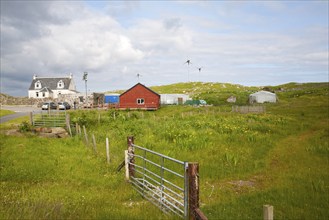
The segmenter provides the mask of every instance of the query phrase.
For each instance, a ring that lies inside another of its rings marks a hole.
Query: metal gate
[[[32,120],[32,125],[38,127],[42,126],[45,127],[65,127],[66,123],[66,111],[62,111],[53,110],[49,111],[33,112],[32,111],[31,118],[32,116],[31,122]]]
[[[187,173],[188,163],[181,161],[175,159],[153,151],[133,144],[129,145],[133,148],[127,151],[128,159],[126,162],[129,166],[130,173],[129,178],[134,187],[143,197],[147,199],[166,213],[173,213],[183,218],[187,218],[188,214],[188,186]]]

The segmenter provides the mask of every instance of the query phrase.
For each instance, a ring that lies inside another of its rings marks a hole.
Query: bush
[[[28,132],[32,130],[31,127],[31,125],[26,121],[22,122],[19,126],[19,131],[25,133],[23,132]]]

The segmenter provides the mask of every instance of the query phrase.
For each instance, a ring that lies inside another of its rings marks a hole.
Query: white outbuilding
[[[184,104],[187,100],[191,100],[191,99],[188,95],[184,94],[160,94],[160,100],[162,105],[175,105]]]
[[[249,103],[267,103],[265,102],[272,103],[276,103],[277,101],[277,97],[275,93],[273,93],[266,91],[261,91],[254,93],[250,95],[249,96]]]

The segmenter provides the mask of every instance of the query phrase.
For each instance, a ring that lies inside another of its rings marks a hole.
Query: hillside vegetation
[[[124,179],[124,172],[117,173],[116,169],[123,159],[123,151],[127,148],[126,137],[134,134],[136,144],[183,161],[200,162],[200,199],[201,209],[209,219],[262,219],[262,205],[267,204],[273,205],[275,219],[329,219],[329,142],[329,83],[288,84],[265,88],[271,91],[275,91],[279,98],[279,102],[275,104],[266,104],[266,114],[242,114],[231,112],[231,105],[225,102],[229,96],[236,96],[239,105],[245,104],[249,94],[261,88],[215,83],[188,83],[151,88],[158,93],[189,93],[195,98],[205,99],[215,106],[203,107],[177,106],[166,106],[155,112],[102,110],[80,111],[70,111],[72,123],[78,123],[86,126],[88,135],[95,134],[98,152],[94,154],[90,146],[85,147],[84,138],[76,135],[72,138],[64,139],[47,139],[38,137],[31,133],[26,133],[19,137],[5,134],[14,125],[8,122],[1,127],[0,141],[1,151],[1,162],[0,219],[7,219],[68,219],[171,219],[175,217],[164,215],[154,206],[142,198]],[[111,164],[107,165],[105,154],[105,137],[110,139]],[[14,122],[19,123],[27,118]]]

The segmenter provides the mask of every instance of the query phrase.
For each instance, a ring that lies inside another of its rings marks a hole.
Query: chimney
[[[71,78],[72,80],[73,75],[71,72],[69,75],[70,80]]]
[[[36,80],[37,76],[35,73],[33,76],[33,80]]]

